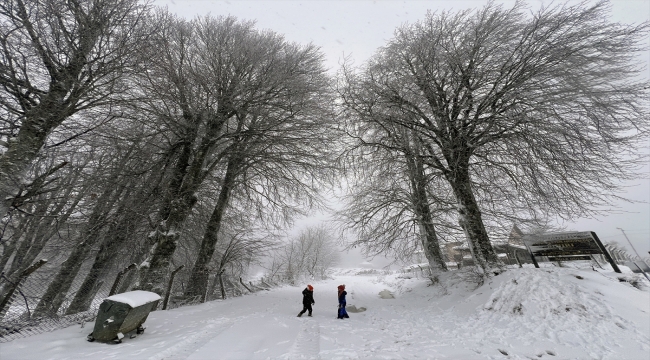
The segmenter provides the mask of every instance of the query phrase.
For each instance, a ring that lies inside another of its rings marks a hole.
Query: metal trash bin
[[[158,303],[161,298],[158,294],[151,292],[138,290],[114,295],[106,298],[100,306],[93,331],[87,338],[88,341],[112,341],[116,343],[120,343],[125,334],[137,329],[137,334],[143,333],[145,328],[141,326],[146,320],[150,312],[157,307]]]

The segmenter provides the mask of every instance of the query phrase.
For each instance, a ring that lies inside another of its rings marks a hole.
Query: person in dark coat
[[[304,313],[308,311],[308,316],[312,317],[312,305],[315,304],[314,298],[313,295],[313,289],[312,285],[307,285],[307,286],[302,292],[303,298],[302,303],[303,301],[303,309],[298,315],[298,317],[301,317]]]
[[[349,316],[345,308],[346,306],[346,297],[347,293],[345,290],[345,285],[339,285],[338,288],[338,299],[339,303],[338,312],[338,317],[336,318],[340,319],[349,318]]]

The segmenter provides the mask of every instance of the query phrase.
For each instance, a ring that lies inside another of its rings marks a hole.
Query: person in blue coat
[[[338,299],[339,303],[338,312],[338,317],[336,318],[340,319],[349,318],[349,316],[345,308],[346,306],[346,297],[347,293],[345,290],[345,285],[339,285],[338,288]]]

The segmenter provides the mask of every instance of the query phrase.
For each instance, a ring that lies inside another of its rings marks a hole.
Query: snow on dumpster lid
[[[113,301],[127,304],[134,308],[153,301],[159,300],[162,298],[157,294],[152,292],[137,290],[134,291],[118,294],[106,298],[106,300],[111,300]]]

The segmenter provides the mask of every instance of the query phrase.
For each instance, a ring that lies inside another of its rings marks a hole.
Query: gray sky
[[[167,6],[170,12],[189,18],[199,15],[232,15],[242,19],[255,20],[259,29],[269,29],[284,35],[287,40],[302,43],[312,43],[320,47],[326,56],[326,65],[333,74],[338,68],[341,60],[344,56],[350,57],[356,64],[361,64],[391,37],[395,28],[406,22],[412,22],[423,18],[427,10],[462,9],[482,7],[487,1],[476,0],[384,1],[362,1],[358,0],[336,1],[313,1],[248,0],[244,1],[182,0],[154,0],[154,5]],[[607,215],[592,219],[581,219],[573,223],[564,224],[570,230],[595,231],[603,242],[617,241],[623,245],[628,245],[619,228],[623,228],[641,256],[647,257],[650,250],[650,167],[647,162],[643,170],[643,177],[637,181],[627,184],[627,191],[622,196],[645,203],[621,203],[618,209],[614,209]],[[627,23],[639,23],[650,20],[650,0],[612,0],[612,21]],[[548,1],[532,0],[528,2],[531,9],[535,10]],[[646,148],[638,151],[649,154],[650,142],[646,140]],[[650,50],[643,57],[645,63],[650,64]],[[511,6],[515,1],[495,1]],[[646,70],[646,78],[650,78],[650,65]]]

